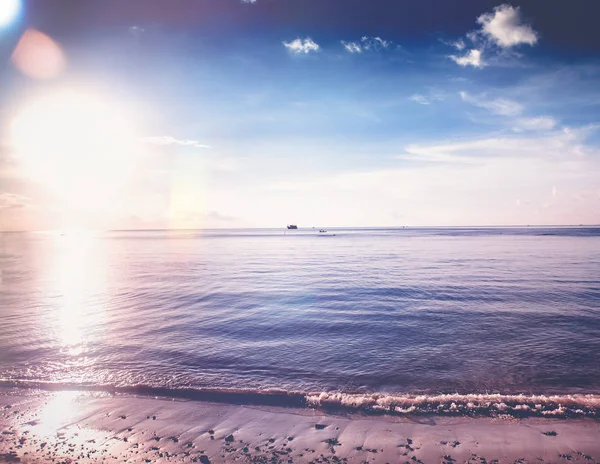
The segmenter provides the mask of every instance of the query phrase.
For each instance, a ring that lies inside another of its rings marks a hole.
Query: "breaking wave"
[[[600,418],[600,395],[592,394],[568,394],[564,395],[483,393],[461,394],[368,394],[333,392],[309,392],[277,390],[207,389],[154,387],[142,385],[128,386],[93,385],[68,383],[35,382],[12,380],[0,380],[0,388],[35,389],[49,391],[73,390],[117,394],[162,397],[246,405],[254,405],[317,409],[339,413],[385,414],[392,415],[429,415],[511,417],[553,417],[558,418],[585,417]]]
[[[496,394],[448,394],[426,395],[394,394],[355,394],[322,392],[306,395],[307,406],[321,408],[341,408],[352,410],[400,415],[416,414],[471,415],[493,416],[508,415],[518,417],[536,416],[543,417],[600,417],[600,395],[583,394],[567,395],[538,395],[518,394],[514,395]]]

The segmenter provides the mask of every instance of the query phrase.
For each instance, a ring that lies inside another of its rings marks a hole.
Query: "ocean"
[[[328,237],[306,230],[261,229],[174,231],[121,231],[90,233],[2,233],[0,249],[0,385],[9,387],[70,388],[205,399],[361,409],[397,413],[417,412],[599,416],[600,407],[600,228],[572,227],[398,228],[329,229]]]

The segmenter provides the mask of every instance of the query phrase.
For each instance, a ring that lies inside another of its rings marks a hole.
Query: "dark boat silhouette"
[[[298,228],[298,226],[296,225],[287,225],[287,229],[293,230],[297,230]]]
[[[331,234],[326,232],[328,231],[324,229],[320,229],[318,235],[318,236],[323,237],[323,236],[327,237],[331,237],[337,235],[335,234]]]

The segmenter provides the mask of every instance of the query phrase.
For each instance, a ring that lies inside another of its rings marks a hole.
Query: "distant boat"
[[[287,225],[287,229],[293,230],[297,230],[298,228],[298,226],[296,225]]]
[[[328,237],[335,236],[335,234],[330,234],[326,232],[328,231],[324,229],[320,229],[319,232],[318,236],[324,236]]]

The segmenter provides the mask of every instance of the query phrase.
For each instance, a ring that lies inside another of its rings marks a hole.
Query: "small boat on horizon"
[[[328,231],[324,229],[320,229],[318,234],[316,235],[320,236],[324,236],[329,237],[337,235],[335,234],[331,234],[326,232]]]
[[[287,225],[287,229],[292,230],[297,230],[298,228],[298,226],[296,225]]]

